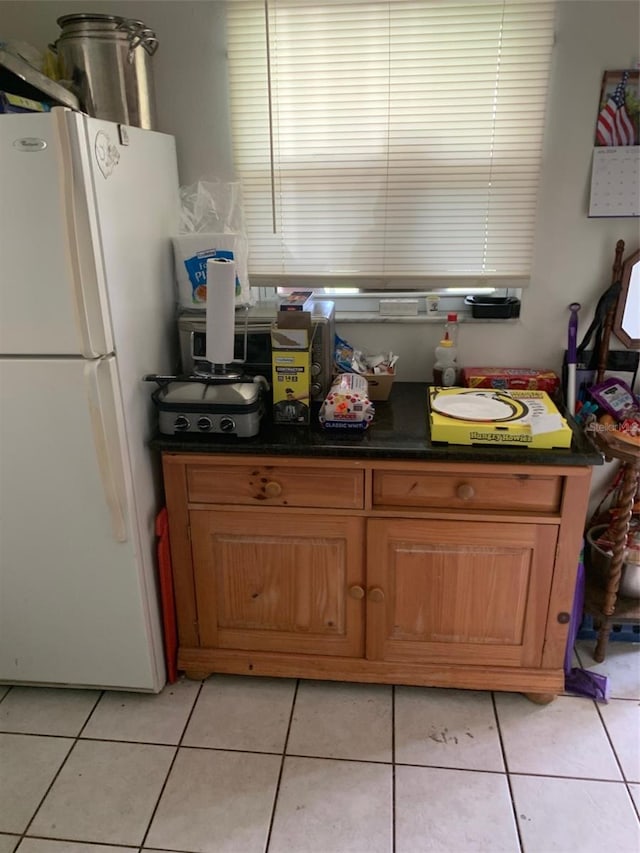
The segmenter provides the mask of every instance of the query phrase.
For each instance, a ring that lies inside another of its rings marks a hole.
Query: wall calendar
[[[640,109],[639,70],[604,71],[596,121],[592,169],[589,217],[640,217]]]
[[[640,217],[640,146],[594,147],[589,214],[590,217]]]

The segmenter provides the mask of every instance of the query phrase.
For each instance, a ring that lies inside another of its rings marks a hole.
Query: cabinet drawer
[[[373,507],[439,508],[544,512],[559,512],[562,489],[562,478],[557,476],[533,476],[525,474],[499,475],[474,475],[442,473],[419,473],[388,471],[374,471],[373,480]]]
[[[361,509],[364,504],[364,472],[360,470],[344,470],[330,468],[233,465],[229,466],[199,465],[187,465],[187,483],[189,500],[193,502],[223,504],[264,505],[290,507],[313,507],[347,509]]]

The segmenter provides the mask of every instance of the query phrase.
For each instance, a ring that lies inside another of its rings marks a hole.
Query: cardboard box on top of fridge
[[[236,305],[251,305],[251,298],[247,268],[248,250],[248,240],[243,234],[218,233],[192,233],[179,235],[172,238],[178,299],[180,307],[195,310],[206,310],[207,288],[207,259],[222,258],[236,261]]]
[[[312,331],[311,314],[305,311],[289,312],[278,312],[278,319],[271,329],[272,361],[273,413],[274,423],[306,425],[310,423],[311,351],[310,347]]]

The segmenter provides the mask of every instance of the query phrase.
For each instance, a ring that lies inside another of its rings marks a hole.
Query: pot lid
[[[120,16],[97,13],[75,13],[62,16],[57,19],[57,23],[61,28],[70,23],[89,22],[104,22],[121,23],[124,19]]]

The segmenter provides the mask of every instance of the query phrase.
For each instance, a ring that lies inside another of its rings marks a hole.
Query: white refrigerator
[[[95,687],[158,692],[166,682],[157,578],[154,521],[162,502],[159,465],[148,445],[154,429],[154,413],[150,397],[153,386],[142,381],[144,374],[175,372],[177,352],[171,236],[177,232],[178,182],[174,137],[100,120],[57,107],[51,113],[0,116],[0,682]]]

